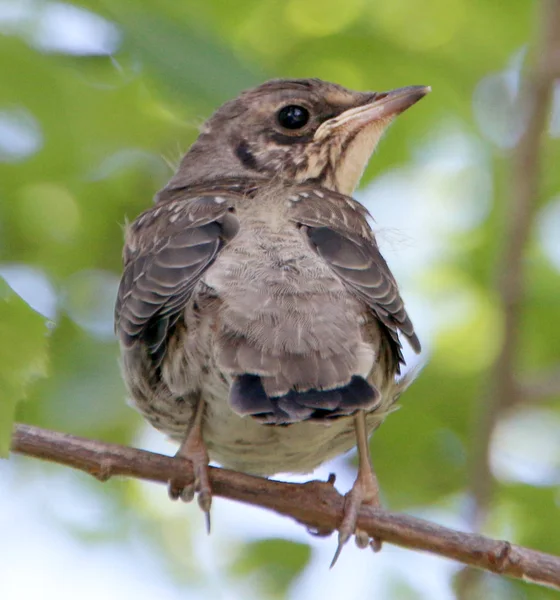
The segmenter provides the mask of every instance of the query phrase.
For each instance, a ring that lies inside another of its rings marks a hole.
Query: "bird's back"
[[[235,207],[241,226],[236,237],[221,254],[202,280],[220,299],[217,315],[215,346],[217,364],[233,381],[230,399],[233,409],[243,415],[250,415],[268,423],[290,423],[312,418],[332,417],[353,412],[358,407],[370,408],[376,401],[376,394],[364,381],[374,364],[373,347],[364,341],[361,330],[366,310],[365,304],[348,292],[342,282],[310,246],[305,233],[292,222],[290,211],[290,189],[281,190],[273,188],[263,190],[249,201],[244,197]]]
[[[270,475],[286,458],[294,471],[311,471],[326,455],[336,455],[352,445],[352,419],[348,417],[361,407],[371,413],[371,427],[380,422],[395,400],[394,376],[399,364],[392,355],[390,337],[363,300],[353,293],[310,243],[308,230],[294,218],[294,211],[313,214],[319,210],[303,189],[265,185],[250,194],[224,195],[238,223],[237,232],[199,279],[172,330],[167,333],[165,354],[156,368],[142,345],[131,347],[135,357],[125,361],[125,374],[134,402],[156,427],[179,440],[191,422],[195,406],[202,400],[206,405],[204,434],[212,458],[229,467]],[[186,211],[191,212],[201,194],[180,195]],[[163,206],[156,219],[164,219],[167,211]],[[355,213],[363,222],[368,228],[364,214]],[[268,427],[262,423],[290,426]]]

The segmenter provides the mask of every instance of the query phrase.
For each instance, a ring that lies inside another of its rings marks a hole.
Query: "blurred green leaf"
[[[119,369],[117,345],[115,341],[107,342],[95,340],[81,328],[64,316],[53,332],[50,343],[50,377],[39,382],[33,388],[30,399],[22,408],[22,417],[29,422],[40,424],[46,427],[109,441],[129,443],[140,420],[138,414],[125,404],[126,393]]]
[[[27,388],[31,382],[45,375],[47,370],[47,353],[48,343],[45,319],[34,310],[16,294],[1,287],[0,292],[0,448],[0,456],[7,456],[16,406],[25,397]]]
[[[234,571],[241,575],[254,575],[266,585],[270,592],[279,597],[284,596],[293,581],[307,565],[310,559],[311,551],[308,545],[277,538],[273,538],[247,543],[242,549],[240,555],[235,562]]]

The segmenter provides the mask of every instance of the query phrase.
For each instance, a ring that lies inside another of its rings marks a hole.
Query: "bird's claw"
[[[182,458],[186,458],[192,462],[194,473],[194,482],[187,484],[183,481],[177,479],[169,481],[168,489],[169,497],[173,500],[181,499],[185,503],[191,502],[196,494],[199,507],[205,513],[207,533],[210,533],[211,527],[210,512],[212,501],[212,492],[209,480],[209,473],[208,456],[205,448],[196,447],[195,451],[188,452],[182,449],[176,454]]]
[[[180,496],[181,501],[186,502],[184,503],[189,503],[193,500],[197,490],[195,484],[190,484],[192,485],[185,486],[185,487],[181,493]]]
[[[338,545],[331,563],[330,568],[332,568],[336,563],[344,546],[353,534],[355,537],[355,542],[358,548],[364,549],[370,546],[375,553],[381,549],[381,540],[374,538],[370,538],[368,533],[356,527],[356,524],[359,511],[362,505],[380,506],[377,486],[373,479],[368,477],[363,479],[359,476],[351,490],[345,495],[344,515],[340,526],[338,530]]]
[[[168,495],[171,500],[175,501],[181,499],[187,502],[189,501],[188,496],[189,492],[192,488],[193,498],[194,496],[194,485],[185,483],[183,480],[177,479],[173,479],[168,482]]]
[[[368,533],[362,530],[356,528],[355,535],[355,541],[357,548],[364,549],[368,547],[370,543],[370,538]]]

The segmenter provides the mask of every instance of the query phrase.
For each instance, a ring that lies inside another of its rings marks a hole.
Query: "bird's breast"
[[[280,217],[267,222],[258,215],[240,221],[240,229],[235,239],[223,249],[213,265],[204,276],[204,283],[217,291],[219,295],[229,296],[238,294],[242,296],[253,291],[259,290],[267,296],[296,296],[301,298],[318,293],[331,293],[340,294],[344,292],[344,287],[328,266],[311,247],[301,230],[288,220]]]

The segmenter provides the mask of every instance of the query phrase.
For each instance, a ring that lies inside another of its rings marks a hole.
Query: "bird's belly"
[[[223,382],[221,386],[213,385],[202,392],[205,403],[205,416],[203,424],[203,436],[211,460],[227,468],[261,476],[270,476],[280,472],[309,473],[321,464],[351,449],[355,444],[353,417],[343,417],[323,422],[305,421],[284,426],[263,424],[249,416],[242,417],[231,410],[227,397],[227,387]],[[135,399],[135,404],[152,425],[178,443],[183,442],[194,417],[194,403],[185,403],[178,406],[174,396],[146,402]],[[389,393],[385,396],[388,401],[366,417],[368,433],[376,429],[393,409],[393,394]]]
[[[207,399],[203,435],[209,451],[210,458],[225,467],[257,475],[267,476],[282,472],[301,473],[309,473],[321,464],[351,449],[355,444],[354,417],[345,417],[323,422],[304,421],[284,426],[266,425],[249,416],[241,417],[232,411],[225,397],[221,399]],[[370,432],[380,425],[387,413],[381,406],[377,411],[367,416],[368,431]]]
[[[352,418],[341,419],[328,425],[306,422],[295,423],[287,426],[277,426],[265,425],[250,417],[241,417],[231,411],[227,406],[215,407],[210,404],[204,427],[204,435],[211,459],[228,468],[258,475],[273,475],[280,472],[304,473],[310,472],[323,462],[351,448],[354,443]]]

